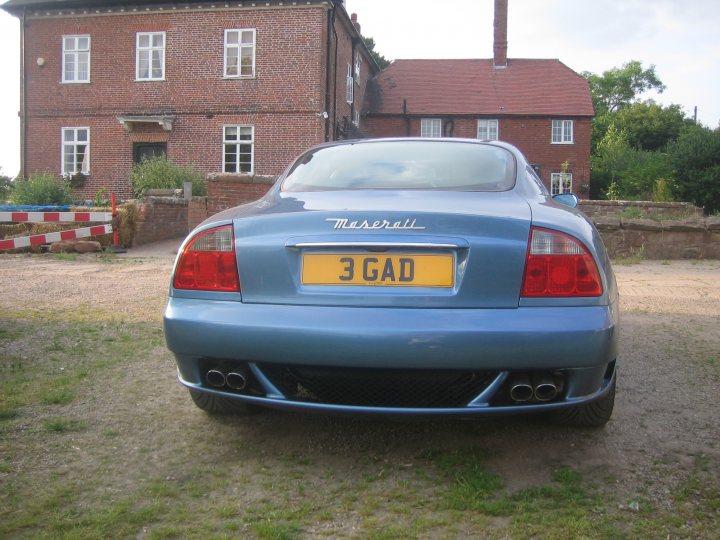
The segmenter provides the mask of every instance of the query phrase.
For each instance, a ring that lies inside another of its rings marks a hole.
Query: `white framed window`
[[[348,63],[347,66],[346,89],[346,101],[348,104],[352,104],[354,100],[353,72],[353,68],[351,64]]]
[[[86,83],[90,82],[90,61],[91,39],[89,35],[70,35],[62,37],[63,50],[62,69],[62,83]]]
[[[573,120],[552,120],[552,129],[551,142],[554,144],[573,144],[574,141],[573,136]]]
[[[442,131],[442,125],[441,119],[437,118],[422,118],[421,121],[421,137],[441,137]]]
[[[140,32],[136,34],[136,80],[165,80],[165,52],[166,36],[165,32]]]
[[[359,126],[360,122],[360,114],[359,110],[355,109],[353,113],[353,119],[352,121],[355,126]]]
[[[223,171],[227,173],[245,173],[252,174],[254,171],[254,126],[250,125],[227,125],[223,127]]]
[[[572,173],[564,173],[551,173],[551,195],[566,193],[572,193]]]
[[[362,57],[358,49],[355,51],[354,68],[354,79],[359,86],[360,82],[362,63]]]
[[[256,33],[256,29],[226,29],[224,41],[224,78],[242,78],[246,77],[250,78],[255,76],[255,65]]]
[[[62,128],[61,132],[62,144],[61,152],[62,158],[62,169],[61,171],[63,175],[72,175],[80,172],[85,174],[89,174],[90,168],[90,131],[89,127],[74,127],[70,128]]]
[[[479,119],[477,123],[477,138],[483,140],[498,140],[499,136],[499,121],[496,119]]]

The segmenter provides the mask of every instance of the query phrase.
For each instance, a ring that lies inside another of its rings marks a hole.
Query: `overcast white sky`
[[[599,73],[634,59],[646,65],[655,64],[657,73],[668,88],[661,96],[650,96],[665,104],[678,103],[690,116],[697,105],[699,122],[713,128],[718,127],[720,116],[720,0],[509,0],[508,58],[558,58],[574,70]],[[492,52],[493,0],[346,0],[347,10],[358,14],[363,34],[374,38],[379,52],[389,59],[408,58],[491,58]],[[19,168],[19,22],[4,12],[0,12],[0,42],[3,52],[0,61],[0,71],[5,76],[0,88],[0,166],[3,174],[15,175]]]

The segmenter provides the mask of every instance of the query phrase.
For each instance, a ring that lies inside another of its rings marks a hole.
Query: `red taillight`
[[[180,257],[176,269],[172,287],[178,289],[229,292],[240,292],[240,287],[234,245],[234,237],[231,225],[226,225],[200,232],[187,244]]]
[[[522,297],[585,297],[600,296],[602,292],[602,284],[596,263],[583,244],[569,235],[545,229],[531,228],[530,245],[527,253],[522,291]]]

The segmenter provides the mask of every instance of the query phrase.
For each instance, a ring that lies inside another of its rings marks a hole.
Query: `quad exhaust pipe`
[[[544,402],[552,401],[558,394],[558,389],[552,377],[546,374],[541,374],[533,376],[533,395],[537,401]]]
[[[533,388],[529,376],[526,374],[522,374],[515,377],[511,385],[510,394],[511,399],[516,402],[526,402],[532,399],[533,395]]]
[[[514,402],[523,403],[533,400],[540,402],[548,402],[554,400],[558,395],[560,391],[552,375],[548,373],[533,374],[532,377],[526,373],[516,374],[511,380],[510,387],[510,397]]]
[[[224,386],[226,382],[226,377],[224,373],[218,370],[213,369],[206,372],[206,380],[209,385],[215,387],[219,388]]]
[[[217,388],[221,388],[226,386],[234,390],[243,390],[247,385],[247,378],[244,373],[237,371],[233,371],[226,374],[222,371],[216,369],[212,369],[206,372],[205,379],[208,385]]]
[[[245,375],[242,373],[234,371],[227,374],[225,380],[227,386],[234,390],[242,390],[246,387],[247,381]]]

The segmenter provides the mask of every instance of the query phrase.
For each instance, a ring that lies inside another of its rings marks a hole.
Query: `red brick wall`
[[[274,182],[274,178],[243,175],[222,174],[208,179],[207,215],[211,216],[221,211],[238,205],[257,200],[266,194]]]
[[[91,199],[102,186],[125,198],[131,196],[129,177],[134,142],[167,142],[168,157],[177,163],[192,165],[204,173],[222,172],[222,128],[224,124],[250,124],[255,126],[255,174],[278,175],[300,151],[324,140],[324,120],[315,114],[324,110],[326,9],[321,6],[263,9],[175,11],[171,12],[58,18],[32,18],[27,21],[28,93],[28,160],[26,174],[46,170],[61,173],[61,127],[90,127],[90,178],[78,196]],[[256,28],[256,79],[222,79],[224,30],[230,28]],[[139,31],[166,31],[166,81],[135,81],[135,33]],[[87,84],[62,84],[62,35],[91,34],[91,82]],[[116,115],[169,114],[178,116],[170,133],[155,124],[140,124],[129,134],[117,120]],[[41,68],[35,60],[41,56],[46,62]]]
[[[208,217],[207,206],[208,208],[208,202],[207,197],[195,197],[188,202],[188,229],[191,230],[196,227]]]
[[[356,45],[356,50],[363,56],[359,81],[353,81],[353,104],[349,104],[346,99],[347,81],[347,64],[351,65],[354,77],[354,62],[352,38],[349,19],[338,13],[335,22],[335,29],[338,41],[337,60],[337,69],[334,74],[334,84],[336,88],[332,88],[330,118],[334,121],[337,128],[330,133],[330,140],[337,138],[355,138],[357,134],[351,125],[354,110],[361,111],[368,79],[374,75],[371,58],[360,45]],[[344,137],[341,131],[345,126],[349,128]],[[335,60],[335,51],[333,45],[331,62]],[[357,129],[363,129],[362,120]],[[334,109],[332,102],[334,96]]]
[[[591,134],[591,120],[587,118],[574,118],[574,144],[551,144],[551,130],[552,118],[534,117],[499,118],[499,138],[516,146],[524,153],[530,162],[540,166],[542,179],[549,189],[551,173],[561,171],[562,163],[567,160],[569,164],[568,172],[573,173],[573,191],[584,197],[589,197]],[[396,116],[370,116],[365,118],[365,128],[370,135],[376,137],[387,137],[406,136],[406,121],[401,115]],[[477,138],[477,118],[457,117],[443,120],[444,127],[446,134],[454,137]],[[420,136],[421,118],[410,118],[410,136]],[[448,126],[448,120],[453,122]]]
[[[188,201],[166,198],[150,197],[143,203],[138,205],[138,213],[136,225],[136,231],[133,241],[133,245],[141,245],[161,240],[178,238],[188,233]]]

